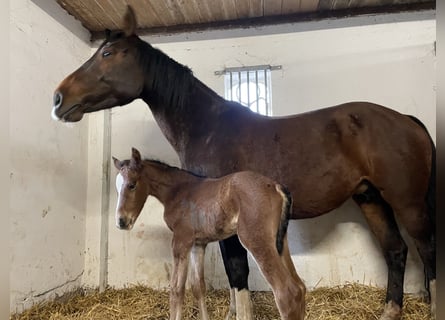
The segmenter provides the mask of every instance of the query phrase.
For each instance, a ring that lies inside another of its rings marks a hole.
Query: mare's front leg
[[[221,252],[226,273],[228,277],[231,289],[230,302],[230,307],[229,312],[226,318],[228,320],[233,314],[233,310],[236,309],[236,320],[253,320],[253,309],[250,297],[250,293],[248,287],[248,279],[249,269],[248,265],[247,252],[240,242],[237,235],[235,235],[219,242]]]
[[[185,289],[185,285],[187,277],[187,273],[189,256],[192,245],[192,241],[186,241],[185,239],[177,238],[174,234],[172,242],[172,251],[174,263],[173,266],[173,272],[171,277],[170,306],[170,320],[180,320],[182,316],[182,308],[184,299]]]
[[[192,276],[192,291],[195,298],[198,302],[200,313],[200,319],[205,320],[209,319],[205,301],[206,289],[205,281],[204,276],[204,261],[205,251],[206,245],[197,245],[195,244],[192,248],[191,254]]]

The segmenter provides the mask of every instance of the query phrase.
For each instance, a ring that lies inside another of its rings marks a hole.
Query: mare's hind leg
[[[425,284],[429,295],[431,306],[431,314],[433,319],[435,319],[436,313],[436,289],[435,285],[436,275],[436,248],[434,215],[428,213],[426,204],[420,207],[404,207],[395,209],[398,218],[400,222],[405,228],[408,233],[414,240],[419,254],[424,266],[425,278]]]
[[[384,256],[388,269],[388,275],[386,301],[385,309],[379,320],[397,320],[401,318],[403,301],[403,288],[406,258],[408,249],[406,244],[401,236],[400,232],[394,217],[392,209],[386,201],[381,197],[379,191],[372,186],[371,186],[363,193],[354,195],[353,198],[360,207],[366,219],[371,230],[378,240],[383,251]]]
[[[425,284],[430,302],[432,320],[436,319],[436,258],[435,237],[433,234],[429,237],[415,238],[414,237],[416,245],[418,251],[424,265],[425,279]]]
[[[237,235],[235,235],[219,242],[221,252],[226,273],[228,277],[230,286],[231,287],[230,304],[229,312],[226,319],[230,319],[233,315],[233,311],[236,310],[236,320],[253,320],[253,310],[248,287],[248,279],[249,269],[246,249],[242,246]]]
[[[206,288],[204,277],[204,265],[205,245],[196,245],[196,244],[192,247],[191,254],[192,276],[192,291],[195,298],[198,302],[200,313],[200,320],[208,320],[209,318],[205,302]]]

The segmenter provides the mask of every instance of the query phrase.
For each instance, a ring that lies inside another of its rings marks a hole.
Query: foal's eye
[[[128,189],[130,190],[134,190],[136,188],[136,184],[128,184]]]
[[[104,58],[111,55],[112,53],[109,51],[105,51],[102,53],[102,57],[104,57]]]

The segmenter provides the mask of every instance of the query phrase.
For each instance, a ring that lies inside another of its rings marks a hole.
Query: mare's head
[[[60,120],[68,122],[74,122],[82,120],[83,114],[127,104],[139,97],[143,89],[144,81],[143,72],[139,65],[138,53],[140,46],[144,43],[139,37],[135,35],[136,21],[133,10],[129,6],[124,19],[124,27],[122,31],[108,32],[106,39],[92,57],[78,69],[63,80],[54,92],[52,116],[55,120]]]
[[[148,187],[143,178],[142,177],[143,165],[139,151],[132,147],[132,155],[131,159],[121,161],[113,157],[114,165],[119,171],[116,177],[116,187],[118,194],[118,198],[116,210],[116,226],[120,229],[131,230],[142,209],[148,196]]]

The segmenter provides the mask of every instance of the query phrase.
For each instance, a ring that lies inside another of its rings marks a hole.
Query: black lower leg
[[[403,290],[405,267],[407,255],[407,247],[401,235],[395,219],[393,211],[391,207],[381,196],[379,191],[371,184],[367,184],[367,190],[363,193],[354,195],[353,198],[360,207],[366,218],[369,226],[379,242],[383,252],[388,269],[388,280],[387,287],[386,302],[392,301],[401,307],[403,302]]]
[[[397,250],[391,250],[385,253],[385,259],[388,266],[388,278],[387,289],[386,302],[393,301],[400,306],[402,306],[403,300],[403,293],[404,277],[406,261],[407,253],[407,247],[404,241],[401,248]]]
[[[248,289],[248,279],[249,269],[248,265],[247,252],[240,242],[236,235],[219,242],[221,252],[224,263],[225,270],[228,277],[231,288],[237,288],[237,290]]]
[[[425,241],[416,240],[417,249],[422,260],[424,266],[425,282],[425,287],[428,293],[429,300],[431,299],[430,286],[430,281],[435,280],[436,278],[436,253],[435,238],[434,233]]]

